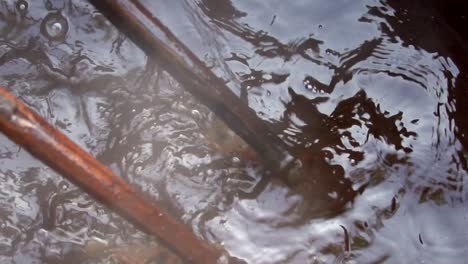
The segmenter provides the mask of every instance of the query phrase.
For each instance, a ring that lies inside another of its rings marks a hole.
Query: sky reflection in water
[[[274,179],[253,199],[239,199],[239,191],[251,190],[265,172],[235,147],[242,143],[230,136],[216,143],[212,130],[225,130],[209,111],[182,89],[157,61],[150,60],[87,3],[78,1],[30,2],[26,13],[8,1],[2,1],[0,24],[0,69],[1,83],[87,150],[154,199],[161,201],[174,216],[191,226],[198,235],[210,241],[222,243],[232,255],[251,263],[399,263],[462,263],[466,256],[464,225],[466,221],[464,177],[467,171],[466,132],[468,127],[461,109],[468,96],[465,89],[466,55],[459,36],[449,28],[452,22],[440,13],[445,9],[415,3],[411,6],[391,1],[293,1],[190,1],[144,1],[162,21],[221,77],[228,81],[228,85],[274,129],[294,153],[303,157],[310,169],[310,177],[283,181]],[[0,215],[0,260],[4,262],[95,262],[99,260],[77,254],[90,238],[99,238],[118,244],[143,243],[149,239],[66,182],[2,136],[0,168]],[[42,18],[58,12],[69,22],[65,38],[52,39],[41,31]]]

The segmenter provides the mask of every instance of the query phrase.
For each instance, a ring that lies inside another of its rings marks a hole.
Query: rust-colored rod
[[[259,118],[254,110],[247,105],[226,85],[225,81],[219,78],[159,20],[141,3],[137,0],[90,0],[90,2],[135,43],[149,56],[161,63],[165,68],[185,89],[193,94],[222,120],[260,155],[258,155],[272,171],[280,171],[291,159],[285,148],[284,142],[273,133],[265,121]]]
[[[216,263],[221,255],[220,251],[200,240],[184,225],[179,223],[159,208],[157,204],[146,199],[126,182],[74,143],[66,136],[49,124],[6,90],[0,87],[0,130],[12,140],[26,149],[36,157],[79,186],[92,196],[111,208],[147,232],[156,236],[187,261],[193,263]]]

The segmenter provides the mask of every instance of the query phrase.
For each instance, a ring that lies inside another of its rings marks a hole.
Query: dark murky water
[[[0,3],[0,83],[120,175],[137,186],[149,196],[162,202],[170,213],[188,225],[203,239],[223,244],[230,254],[251,263],[464,263],[468,253],[468,212],[466,208],[467,146],[468,61],[467,36],[462,34],[467,22],[462,1],[431,4],[426,1],[261,1],[200,0],[196,1],[145,1],[163,22],[220,76],[227,80],[234,91],[267,122],[271,124],[293,152],[302,154],[310,164],[309,179],[273,180],[253,199],[242,199],[238,192],[251,190],[264,174],[236,138],[231,137],[209,111],[185,92],[157,61],[150,60],[85,1],[4,1]],[[115,245],[148,244],[151,239],[93,200],[2,136],[0,147],[0,263],[107,263],[108,259],[90,254],[86,249],[91,240]],[[329,201],[349,202],[338,212]]]

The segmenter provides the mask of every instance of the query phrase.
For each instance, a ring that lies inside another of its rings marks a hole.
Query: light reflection
[[[305,1],[268,3],[249,1],[211,1],[158,3],[158,10],[166,11],[165,20],[220,76],[228,80],[237,94],[277,131],[295,154],[303,156],[310,175],[302,178],[289,175],[289,181],[267,180],[265,190],[254,192],[254,200],[242,199],[240,193],[252,191],[266,173],[257,163],[254,155],[175,82],[156,61],[149,60],[86,3],[64,1],[63,14],[70,23],[65,42],[58,45],[40,37],[37,24],[47,13],[42,3],[30,5],[20,25],[15,14],[2,10],[3,17],[13,18],[0,22],[1,40],[0,75],[10,88],[50,122],[57,125],[73,139],[150,197],[162,203],[170,213],[193,228],[197,234],[210,241],[223,243],[230,253],[251,263],[306,263],[310,260],[326,263],[343,260],[364,263],[379,261],[403,262],[434,259],[452,263],[464,258],[464,237],[458,231],[463,229],[466,167],[466,116],[463,111],[467,96],[463,90],[465,65],[461,61],[464,53],[453,53],[450,48],[460,46],[446,33],[434,33],[426,21],[414,21],[418,16],[404,3],[366,1],[330,3]],[[49,171],[27,169],[43,166],[2,137],[0,196],[2,216],[6,216],[0,227],[2,257],[22,262],[78,259],[76,252],[88,241],[97,238],[125,245],[133,240],[146,242],[147,238],[131,226]],[[350,237],[350,252],[346,252],[343,230],[344,226]],[[53,246],[43,254],[38,252],[47,245]],[[61,9],[56,0],[49,9]],[[339,200],[340,210],[329,207]]]

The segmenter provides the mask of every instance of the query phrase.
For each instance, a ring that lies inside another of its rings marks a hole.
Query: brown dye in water
[[[308,174],[291,172],[280,179],[269,179],[267,170],[257,164],[250,150],[175,82],[158,62],[150,60],[85,1],[29,1],[22,9],[21,1],[0,1],[0,85],[7,87],[41,115],[151,198],[160,201],[173,216],[190,226],[200,238],[223,246],[234,256],[251,263],[463,263],[467,256],[465,227],[468,217],[464,179],[467,175],[468,91],[468,61],[465,29],[467,9],[462,1],[306,1],[144,1],[164,23],[220,76],[251,107],[260,115],[303,161],[296,166]],[[105,263],[111,259],[122,262],[143,263],[170,253],[159,247],[153,252],[151,239],[67,182],[3,137],[0,147],[0,263]],[[57,18],[56,13],[68,20],[47,21],[48,29],[42,26],[44,18]],[[55,34],[61,38],[50,38],[47,34]],[[92,241],[104,241],[101,247]]]

